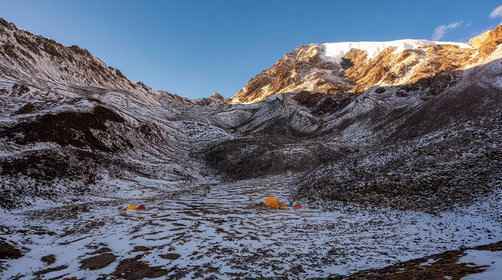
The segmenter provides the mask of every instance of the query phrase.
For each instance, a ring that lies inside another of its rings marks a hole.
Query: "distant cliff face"
[[[450,81],[454,81],[456,70],[462,70],[483,62],[493,53],[502,41],[502,25],[472,39],[469,44],[420,40],[404,40],[385,42],[357,42],[314,44],[300,47],[284,56],[272,66],[254,77],[231,99],[230,103],[252,103],[261,101],[274,94],[289,93],[295,93],[305,91],[330,94],[344,92],[348,92],[356,94],[361,93],[373,87],[406,85],[433,87],[431,79],[439,75]]]

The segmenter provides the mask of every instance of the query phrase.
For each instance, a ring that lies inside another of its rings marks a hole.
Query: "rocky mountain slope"
[[[502,130],[502,26],[474,38],[467,44],[409,40],[381,43],[332,43],[300,47],[251,80],[229,103],[217,94],[201,100],[190,100],[131,81],[80,47],[69,47],[19,29],[11,23],[0,20],[0,204],[2,219],[0,223],[0,251],[16,252],[7,258],[0,254],[0,275],[34,277],[120,278],[129,273],[131,279],[162,276],[182,278],[207,277],[227,278],[258,277],[328,277],[378,267],[465,246],[473,246],[501,240]],[[299,200],[305,208],[273,213],[257,204],[264,196],[272,194],[289,201]],[[128,203],[146,203],[147,210],[136,214],[120,211]],[[55,262],[45,262],[52,253]]]
[[[444,209],[455,203],[467,202],[481,194],[489,193],[501,185],[501,149],[497,143],[501,136],[501,53],[502,26],[471,39],[470,45],[409,40],[383,43],[339,43],[298,48],[293,54],[288,54],[271,68],[258,75],[241,91],[230,102],[254,102],[267,98],[261,103],[256,103],[261,109],[268,108],[267,120],[254,127],[254,121],[241,127],[241,136],[212,148],[212,154],[219,160],[213,165],[231,176],[255,176],[254,170],[276,172],[299,170],[308,171],[298,183],[297,197],[357,202],[361,204],[420,210]],[[326,77],[332,78],[335,70],[337,77],[336,83],[324,83]],[[329,65],[330,72],[321,71],[325,65]],[[287,157],[293,147],[295,154]],[[344,63],[351,65],[343,70]],[[254,135],[248,139],[242,135]]]
[[[0,43],[2,47],[0,51],[2,58],[2,75],[6,77],[17,78],[22,78],[28,81],[36,82],[38,80],[54,82],[64,82],[70,84],[81,86],[93,86],[122,89],[124,90],[139,89],[138,85],[130,82],[119,70],[106,66],[102,61],[91,55],[88,51],[77,46],[66,47],[52,40],[32,34],[29,32],[17,29],[15,25],[2,19],[0,22]]]
[[[300,47],[285,55],[271,67],[254,77],[231,99],[231,103],[250,103],[262,101],[271,95],[283,93],[295,93],[304,91],[334,94],[348,92],[359,94],[375,87],[384,87],[405,85],[429,90],[433,94],[437,93],[454,81],[458,72],[482,63],[494,51],[499,43],[502,27],[493,30],[480,35],[472,39],[469,44],[420,40],[402,40],[386,42],[352,42],[313,44]]]
[[[203,135],[197,139],[198,134],[227,135],[223,130],[191,121],[174,121],[175,116],[193,104],[190,100],[162,91],[155,91],[143,84],[131,82],[117,70],[107,66],[87,51],[75,46],[67,47],[53,41],[16,28],[13,24],[2,20],[0,24],[0,133],[1,165],[0,169],[2,198],[0,202],[1,207],[18,207],[24,205],[24,199],[54,198],[67,191],[78,198],[85,191],[101,192],[95,186],[103,185],[100,181],[116,178],[144,178],[150,180],[161,177],[169,184],[182,184],[204,178],[197,169],[197,163],[192,163],[189,154],[198,141],[206,141]]]

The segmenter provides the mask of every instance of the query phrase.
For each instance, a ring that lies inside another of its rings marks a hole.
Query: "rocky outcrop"
[[[208,105],[220,105],[224,104],[225,100],[225,98],[218,92],[213,92],[209,97],[205,98],[197,99],[193,100],[193,103],[197,105],[207,106]]]
[[[236,94],[230,101],[232,103],[252,103],[257,101],[261,101],[270,96],[278,93],[306,91],[320,91],[327,92],[336,88],[336,77],[329,79],[328,74],[331,74],[333,68],[339,67],[332,63],[326,62],[321,59],[321,47],[316,45],[308,45],[300,47],[292,52],[287,54],[270,68],[264,71],[249,81],[247,85]],[[343,90],[344,86],[338,84]]]
[[[495,29],[487,31],[471,39],[469,42],[473,47],[479,50],[479,55],[481,59],[486,58],[495,51],[498,45],[502,43],[502,26],[498,25]]]

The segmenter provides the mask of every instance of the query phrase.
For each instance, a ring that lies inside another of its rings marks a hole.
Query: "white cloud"
[[[502,5],[500,5],[496,7],[490,14],[490,18],[494,18],[492,19],[498,18],[502,18]]]
[[[447,32],[460,27],[463,25],[463,22],[461,21],[457,22],[455,22],[444,25],[441,25],[435,28],[432,36],[432,40],[439,40],[443,38]]]

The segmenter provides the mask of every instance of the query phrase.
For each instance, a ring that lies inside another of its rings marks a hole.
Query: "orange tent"
[[[286,209],[288,208],[286,204],[280,201],[277,197],[273,196],[266,196],[263,201],[265,205],[266,206],[273,209]]]

